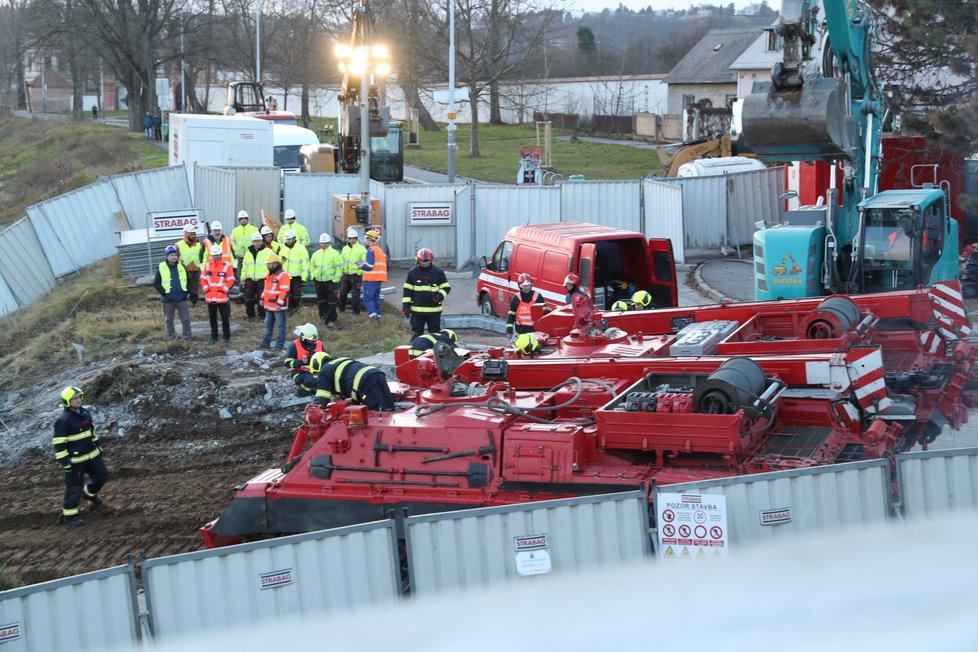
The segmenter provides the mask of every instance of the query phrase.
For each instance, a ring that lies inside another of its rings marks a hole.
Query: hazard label
[[[672,546],[668,546],[665,550],[663,554],[663,559],[676,559],[677,557],[674,550]]]

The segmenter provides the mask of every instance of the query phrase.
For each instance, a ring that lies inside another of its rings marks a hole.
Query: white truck
[[[191,189],[194,182],[194,164],[224,167],[271,167],[274,163],[274,150],[273,125],[271,121],[237,116],[233,117],[191,114],[171,114],[169,138],[169,165],[185,165]]]

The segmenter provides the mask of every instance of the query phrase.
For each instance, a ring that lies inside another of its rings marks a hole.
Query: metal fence
[[[966,449],[916,452],[897,455],[897,468],[902,510],[906,517],[924,517],[949,511],[978,510],[978,448]]]

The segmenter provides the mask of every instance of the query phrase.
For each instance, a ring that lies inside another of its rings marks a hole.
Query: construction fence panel
[[[532,575],[580,569],[600,564],[622,563],[645,557],[650,553],[647,496],[642,490],[620,493],[451,512],[407,518],[405,532],[412,590],[420,596],[440,591],[475,588]]]
[[[478,185],[475,189],[475,236],[474,255],[476,259],[491,255],[494,249],[509,229],[519,225],[557,222],[562,221],[560,211],[560,187],[527,187]]]
[[[439,261],[454,261],[456,254],[456,234],[458,227],[458,197],[465,203],[467,199],[466,186],[459,184],[429,185],[410,184],[396,184],[385,187],[385,197],[383,202],[386,233],[386,244],[393,259],[413,259],[419,248],[426,247],[432,250]]]
[[[171,166],[112,176],[103,180],[112,185],[131,230],[149,228],[146,218],[146,212],[184,209],[192,206],[189,186],[184,166]]]
[[[132,562],[128,564],[11,590],[0,592],[0,648],[5,652],[53,652],[85,650],[132,649],[140,640],[134,569]]]
[[[629,181],[592,181],[566,182],[559,184],[561,196],[561,221],[576,221],[589,222],[632,231],[641,231],[641,180]]]
[[[4,253],[0,258],[0,271],[19,307],[26,307],[57,286],[57,281],[48,257],[50,251],[43,248],[32,221],[23,217],[0,232],[0,248]]]
[[[236,215],[237,211],[243,209],[248,211],[253,223],[261,224],[262,208],[282,224],[281,209],[281,189],[282,177],[280,168],[274,167],[265,168],[253,167],[236,167],[231,169],[235,175],[235,185],[234,208],[225,215],[204,215],[208,220],[219,219],[224,220],[231,219]]]
[[[685,263],[686,254],[685,249],[683,191],[681,186],[647,178],[642,183],[644,206],[644,234],[651,238],[665,238],[671,240],[676,263]]]
[[[19,306],[16,299],[13,294],[8,283],[0,272],[0,317],[4,317],[18,310]]]
[[[356,606],[391,604],[400,597],[400,573],[393,521],[384,521],[142,561],[142,570],[152,635],[159,640],[208,630],[216,630],[242,624],[273,623],[279,618],[348,610]]]
[[[116,194],[110,183],[97,183],[27,207],[27,215],[41,243],[50,266],[56,277],[61,277],[114,255],[117,242],[117,233],[128,228]]]
[[[780,223],[783,203],[779,198],[785,191],[785,173],[783,165],[761,170],[734,173],[727,175],[728,243],[733,245],[740,246],[751,244],[756,222],[763,221],[769,224]]]
[[[954,511],[978,510],[978,448],[912,452],[897,455],[897,470],[904,514],[908,517],[928,517],[936,514]]]
[[[203,213],[203,219],[207,221],[219,220],[225,228],[225,234],[230,236],[232,229],[238,225],[236,216],[239,209],[236,204],[236,175],[233,169],[204,166],[195,166],[193,178],[194,190],[192,203],[182,208],[199,208]],[[261,226],[261,217],[260,213],[249,211],[250,223],[255,226]],[[223,224],[230,220],[231,224]]]
[[[655,501],[660,493],[706,494],[726,496],[728,542],[732,549],[756,543],[778,540],[816,531],[823,531],[843,526],[869,524],[885,521],[889,511],[890,468],[886,460],[879,459],[796,470],[747,475],[708,481],[666,485],[657,488]],[[764,516],[773,513],[783,516],[777,519]]]
[[[717,249],[728,244],[727,229],[727,180],[725,176],[665,178],[659,180],[663,183],[673,184],[682,188],[685,235],[684,244],[687,249]]]
[[[307,228],[312,245],[317,246],[319,236],[324,233],[333,236],[332,215],[332,197],[329,193],[329,178],[337,175],[313,173],[285,174],[284,179],[283,205],[286,210],[291,209],[296,212],[297,221]]]
[[[455,202],[456,216],[456,250],[455,269],[461,269],[470,264],[475,264],[478,257],[475,247],[476,231],[476,226],[473,213],[475,193],[475,186],[474,182],[468,182],[464,187],[457,190]]]

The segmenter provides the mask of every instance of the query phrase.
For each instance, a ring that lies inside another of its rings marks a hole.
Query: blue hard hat
[[[166,256],[172,253],[178,253],[178,249],[173,245],[169,245],[165,248],[164,252]]]

